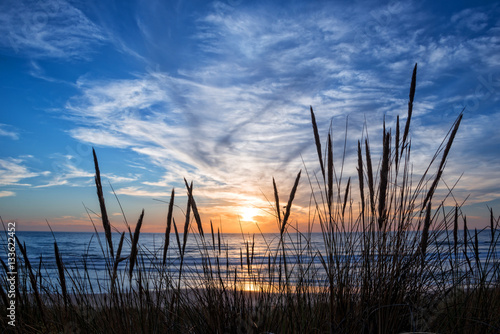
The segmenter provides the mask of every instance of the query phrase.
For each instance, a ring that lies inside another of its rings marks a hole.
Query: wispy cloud
[[[475,32],[478,32],[484,29],[488,26],[488,15],[483,12],[479,12],[476,10],[471,8],[467,8],[452,16],[451,18],[451,22],[457,24],[457,28],[462,28],[469,29]]]
[[[77,187],[88,186],[93,186],[94,182],[94,172],[83,169],[76,164],[77,160],[72,155],[64,155],[56,154],[52,156],[54,171],[45,175],[44,183],[34,186],[34,188],[45,188],[64,185],[67,186]],[[119,176],[109,173],[102,173],[101,178],[110,182],[113,184],[126,184],[137,180],[139,176],[135,175]]]
[[[169,192],[157,191],[144,190],[137,187],[124,187],[124,188],[117,189],[116,194],[121,195],[125,195],[143,197],[166,197],[171,195],[171,193]]]
[[[57,166],[58,169],[57,174],[52,173],[53,178],[47,183],[35,186],[35,188],[43,188],[64,185],[76,186],[82,184],[73,182],[76,179],[84,179],[88,185],[92,179],[94,174],[83,170],[75,166],[68,161],[62,165]]]
[[[103,178],[107,179],[113,184],[124,183],[128,183],[136,181],[140,178],[139,177],[138,175],[128,176],[117,176],[112,174],[106,173],[102,174]]]
[[[75,85],[71,82],[66,81],[47,75],[43,67],[37,62],[31,59],[30,64],[30,68],[28,72],[29,74],[35,78],[43,80],[52,83],[58,83],[72,86]]]
[[[1,124],[0,122],[0,136],[3,136],[11,138],[9,139],[18,140],[19,138],[19,133],[12,129],[12,127],[6,124]]]
[[[16,195],[15,192],[9,191],[0,191],[0,197],[11,197]]]
[[[132,142],[128,140],[118,133],[117,135],[111,131],[103,131],[99,129],[85,128],[74,128],[76,129],[69,130],[69,134],[74,138],[83,142],[96,145],[109,146],[111,147],[122,148],[131,146]]]
[[[61,0],[40,1],[34,2],[9,0],[0,2],[0,46],[13,49],[16,53],[18,52],[32,56],[55,58],[85,58],[91,53],[94,46],[106,40],[105,34],[80,10],[68,2]]]
[[[34,172],[30,171],[28,167],[24,165],[24,160],[16,158],[9,158],[5,159],[0,159],[0,186],[7,186],[5,185],[14,186],[30,186],[30,184],[20,183],[21,181],[41,175],[43,173]]]
[[[162,180],[180,182],[183,176],[194,177],[199,185],[226,183],[230,178],[236,183],[254,173],[255,167],[276,163],[275,168],[294,157],[299,158],[297,148],[282,149],[293,139],[298,140],[301,134],[292,130],[299,130],[305,123],[304,114],[295,107],[295,115],[285,116],[284,110],[271,110],[270,100],[264,97],[271,93],[258,87],[219,88],[184,79],[170,77],[162,73],[151,73],[142,78],[114,84],[94,85],[83,93],[83,98],[72,101],[68,108],[74,116],[88,126],[70,132],[75,138],[100,145],[127,148],[146,156],[158,166],[166,167],[167,173]]]

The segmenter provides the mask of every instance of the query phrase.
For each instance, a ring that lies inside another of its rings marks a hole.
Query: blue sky
[[[92,227],[86,210],[99,212],[93,181],[92,147],[96,147],[106,188],[106,197],[115,226],[123,226],[119,208],[110,188],[111,183],[130,221],[134,221],[145,207],[145,230],[162,231],[170,192],[175,186],[181,214],[185,197],[183,178],[194,181],[194,192],[205,220],[221,221],[226,231],[239,231],[238,216],[251,228],[253,219],[261,221],[264,231],[274,227],[267,198],[272,198],[273,176],[285,198],[299,169],[318,172],[308,106],[313,105],[323,138],[332,123],[337,158],[341,159],[345,124],[348,116],[346,175],[356,177],[355,148],[365,125],[376,153],[379,147],[383,118],[393,128],[397,114],[405,121],[412,66],[418,62],[417,89],[411,133],[413,169],[417,177],[424,169],[460,111],[465,107],[464,119],[447,165],[444,180],[449,186],[461,178],[453,193],[458,203],[468,198],[463,210],[477,227],[487,225],[488,207],[500,212],[500,56],[500,6],[496,2],[466,1],[449,2],[433,1],[376,2],[364,1],[72,1],[0,1],[0,214],[3,220],[17,220],[20,230],[46,229],[46,218],[55,230],[87,230]],[[295,208],[298,213],[307,213],[309,185],[302,181]]]

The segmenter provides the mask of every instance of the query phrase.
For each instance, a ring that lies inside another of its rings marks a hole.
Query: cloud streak
[[[33,178],[42,174],[40,173],[30,171],[28,167],[23,164],[25,162],[21,159],[15,158],[9,158],[7,159],[0,159],[0,186],[30,186],[30,184],[20,183],[22,181],[26,179]]]
[[[11,197],[15,196],[15,193],[11,191],[0,191],[0,197]]]
[[[0,124],[0,136],[8,137],[13,140],[18,140],[19,138],[19,134],[11,129],[11,127],[5,124]]]
[[[10,1],[0,3],[0,36],[0,46],[13,49],[16,53],[45,58],[61,58],[86,59],[92,51],[93,47],[105,41],[106,37],[98,26],[88,19],[82,11],[73,6],[68,2],[60,0],[38,1],[33,3],[26,1]]]

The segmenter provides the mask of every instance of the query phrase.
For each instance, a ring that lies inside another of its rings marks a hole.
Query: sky
[[[357,186],[356,155],[357,141],[368,134],[374,154],[380,153],[384,117],[388,128],[394,129],[397,115],[406,120],[409,87],[413,66],[418,63],[417,85],[411,131],[413,172],[417,177],[425,168],[460,112],[465,108],[464,117],[448,160],[438,196],[445,193],[444,185],[454,186],[453,201],[464,203],[462,209],[474,228],[488,225],[489,207],[498,215],[500,208],[500,7],[495,1],[258,1],[236,0],[210,1],[128,1],[0,0],[0,215],[4,221],[16,221],[18,230],[48,230],[47,221],[54,231],[93,231],[92,222],[99,226],[99,206],[95,190],[92,146],[97,151],[106,201],[113,226],[123,230],[125,218],[133,227],[141,209],[145,209],[143,232],[164,232],[169,194],[175,188],[175,214],[181,221],[187,197],[183,179],[194,183],[194,195],[205,225],[211,221],[224,232],[275,231],[273,181],[275,177],[282,204],[286,202],[298,171],[304,171],[292,209],[292,224],[302,224],[308,219],[311,188],[305,173],[312,178],[320,172],[308,108],[313,106],[323,142],[331,126],[336,167],[341,168],[346,127],[344,181],[351,175]]]

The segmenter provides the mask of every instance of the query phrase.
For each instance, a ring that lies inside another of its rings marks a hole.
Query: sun
[[[252,222],[254,221],[254,217],[258,215],[260,211],[258,208],[250,207],[242,207],[244,208],[240,208],[239,216],[240,216],[241,221],[248,222]]]

